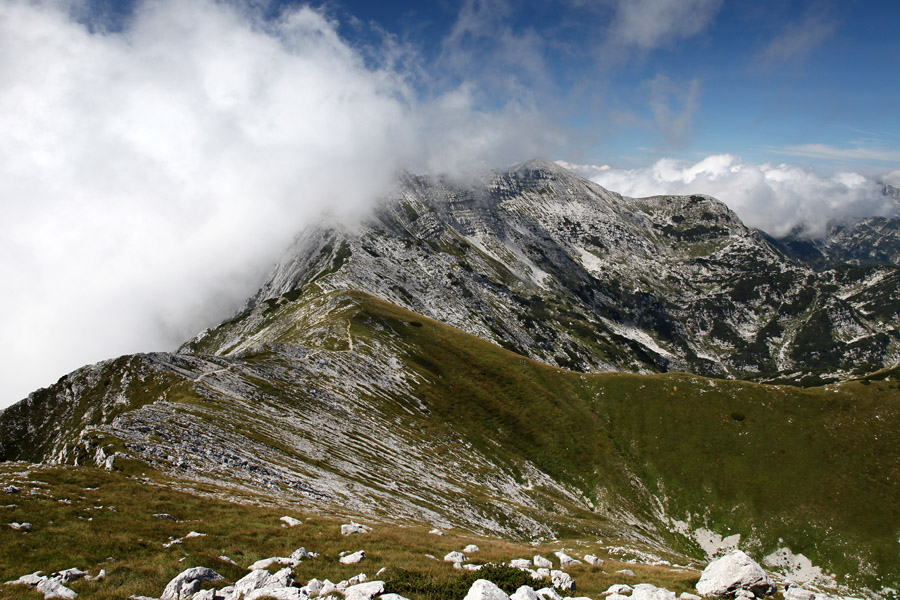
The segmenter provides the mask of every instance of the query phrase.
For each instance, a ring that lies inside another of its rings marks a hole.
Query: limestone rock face
[[[740,550],[736,550],[710,563],[704,570],[696,587],[698,593],[702,596],[714,596],[719,597],[736,596],[740,590],[746,590],[758,598],[774,594],[777,589],[757,562]]]
[[[204,567],[194,567],[184,571],[171,580],[167,585],[159,600],[181,600],[197,592],[200,583],[210,581],[221,581],[223,577],[211,569]]]

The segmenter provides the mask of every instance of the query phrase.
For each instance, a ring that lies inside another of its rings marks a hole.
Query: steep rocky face
[[[832,224],[823,238],[806,239],[795,235],[788,236],[777,241],[789,255],[820,270],[831,269],[841,265],[872,266],[880,265],[897,266],[900,262],[900,218],[872,217],[868,218]]]
[[[356,227],[320,226],[303,232],[248,307],[296,293],[312,285],[322,290],[355,289],[370,293],[552,365],[588,372],[623,370],[638,372],[687,371],[710,376],[809,383],[863,374],[900,360],[900,300],[882,299],[883,311],[865,311],[869,296],[898,278],[896,265],[817,272],[760,233],[747,228],[724,204],[705,196],[626,199],[548,162],[532,161],[505,173],[494,173],[476,182],[406,175],[369,220]],[[228,355],[248,343],[237,339],[210,351]]]

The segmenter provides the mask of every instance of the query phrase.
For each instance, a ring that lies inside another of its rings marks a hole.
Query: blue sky
[[[324,212],[351,220],[367,213],[400,171],[462,173],[541,157],[556,160],[623,195],[707,193],[727,203],[747,224],[777,235],[793,230],[816,237],[835,219],[893,213],[899,208],[882,194],[878,180],[900,185],[899,3],[714,0],[480,0],[403,2],[341,1],[309,4],[266,0],[0,0],[0,280],[5,284],[0,300],[0,408],[81,365],[126,353],[174,349],[184,340],[228,317],[251,295],[294,235]]]
[[[566,147],[553,150],[567,159],[625,167],[643,165],[663,155],[692,159],[719,153],[732,153],[754,162],[785,161],[877,171],[900,164],[900,38],[896,34],[900,2],[800,2],[696,1],[581,2],[561,0],[542,2],[347,2],[326,5],[341,22],[341,33],[354,43],[378,43],[366,25],[385,30],[420,54],[423,67],[431,77],[422,88],[472,81],[484,92],[483,103],[527,99],[571,129]],[[515,90],[496,83],[498,73],[517,78],[521,87]],[[454,65],[452,52],[471,55]],[[629,3],[636,14],[625,17]],[[466,21],[479,18],[483,27]]]

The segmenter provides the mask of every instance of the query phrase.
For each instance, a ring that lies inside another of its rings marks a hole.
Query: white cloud
[[[84,364],[128,352],[170,349],[190,335],[228,315],[248,295],[298,228],[325,209],[344,215],[363,212],[401,166],[413,169],[448,169],[480,161],[499,165],[546,153],[558,140],[528,106],[514,99],[492,111],[478,110],[470,89],[461,87],[422,102],[408,83],[412,75],[388,55],[373,68],[337,34],[335,24],[314,9],[300,8],[267,22],[247,8],[210,0],[161,0],[139,4],[132,23],[121,33],[94,32],[70,18],[67,2],[0,0],[0,259],[0,353],[5,375],[0,383],[0,407]]]
[[[726,203],[748,225],[778,236],[800,227],[807,236],[822,236],[828,222],[835,218],[893,214],[897,209],[897,205],[881,194],[881,190],[875,181],[857,173],[841,172],[828,176],[792,165],[752,164],[742,163],[738,157],[727,154],[709,156],[697,163],[665,158],[646,168],[626,170],[612,168],[591,175],[592,180],[607,188],[627,196],[642,197],[654,195],[702,193],[713,196]]]
[[[823,44],[834,32],[836,28],[835,24],[827,19],[822,13],[810,11],[801,22],[788,24],[762,49],[757,58],[762,67],[767,68],[788,63],[803,61],[817,48]]]
[[[677,82],[662,73],[647,82],[650,91],[648,100],[656,125],[663,134],[669,146],[677,147],[685,144],[693,134],[692,128],[694,116],[700,106],[700,82],[696,79],[686,82]]]
[[[610,27],[610,37],[614,45],[622,44],[644,50],[662,47],[674,41],[690,38],[704,30],[710,24],[721,7],[722,0],[615,0],[615,14]]]

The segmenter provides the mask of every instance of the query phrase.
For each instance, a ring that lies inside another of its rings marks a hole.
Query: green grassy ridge
[[[341,351],[348,350],[347,331],[356,341],[356,352],[377,351],[378,343],[399,347],[405,367],[420,378],[413,395],[428,408],[425,414],[401,409],[410,399],[371,397],[372,407],[395,417],[397,426],[416,435],[471,445],[527,486],[526,460],[558,481],[581,490],[597,507],[596,513],[584,512],[554,522],[558,532],[571,536],[608,535],[624,512],[636,515],[649,526],[643,533],[698,557],[698,548],[678,535],[667,532],[665,518],[657,514],[655,499],[663,500],[667,515],[726,535],[738,531],[758,559],[784,544],[841,576],[841,583],[897,586],[900,510],[897,505],[900,464],[897,411],[900,404],[897,370],[886,370],[855,383],[805,389],[706,379],[688,374],[640,375],[614,374],[586,375],[549,367],[368,295],[356,292],[318,293],[314,289],[269,307],[264,324],[272,348],[234,360],[236,364],[278,363],[277,343],[302,343]],[[301,406],[311,406],[299,390],[285,390],[283,382],[256,382],[273,399],[290,397]],[[249,315],[223,326],[249,335],[258,323]],[[560,496],[536,490],[547,504]],[[872,565],[873,573],[859,573],[861,560]],[[214,332],[209,339],[232,337]]]
[[[859,573],[861,558],[896,586],[900,569],[900,426],[900,378],[895,370],[880,371],[879,377],[816,388],[800,388],[708,379],[688,374],[631,375],[617,374],[582,375],[548,367],[377,299],[352,293],[359,303],[353,321],[358,329],[377,323],[405,341],[409,366],[432,383],[421,386],[417,394],[440,419],[452,420],[465,437],[488,452],[524,457],[558,480],[577,486],[596,500],[598,490],[646,516],[653,514],[640,488],[628,482],[628,474],[635,474],[650,493],[666,500],[668,515],[726,534],[739,531],[759,556],[786,545],[847,578],[844,582],[871,583],[873,579]]]
[[[38,599],[42,595],[23,586],[9,586],[2,583],[39,570],[46,574],[76,566],[94,575],[107,570],[103,581],[76,581],[69,586],[86,600],[119,600],[134,594],[158,597],[169,580],[188,567],[207,566],[222,574],[227,581],[212,585],[219,588],[244,576],[248,565],[266,557],[288,555],[300,546],[321,555],[294,568],[295,579],[304,583],[314,577],[338,582],[364,572],[372,579],[382,566],[390,569],[384,576],[389,591],[402,593],[412,600],[460,598],[459,590],[470,586],[474,574],[455,570],[440,558],[473,542],[481,549],[470,558],[477,563],[498,563],[539,554],[552,558],[552,552],[565,547],[577,547],[580,554],[591,552],[608,560],[602,569],[585,565],[570,569],[582,593],[596,598],[608,585],[624,581],[615,571],[624,567],[634,570],[638,578],[679,592],[692,590],[699,576],[693,571],[622,562],[590,540],[571,540],[535,545],[451,530],[442,536],[431,535],[429,524],[392,524],[368,520],[372,533],[342,537],[339,526],[348,520],[301,510],[294,506],[261,506],[257,497],[246,497],[243,502],[226,501],[208,496],[215,489],[203,489],[204,495],[181,489],[185,483],[151,471],[141,478],[84,467],[48,467],[18,463],[0,464],[0,485],[17,484],[23,492],[4,496],[17,504],[15,508],[2,507],[4,519],[33,523],[29,533],[0,527],[0,598],[7,600]],[[367,560],[359,565],[340,565],[339,552],[366,549]],[[207,534],[164,549],[163,544],[173,538],[181,538],[191,531]],[[279,519],[286,514],[302,520],[300,527],[282,527]],[[152,516],[163,512],[177,517],[177,522]],[[224,554],[239,564],[235,567],[218,558]],[[508,579],[512,574],[498,570],[494,575]]]

